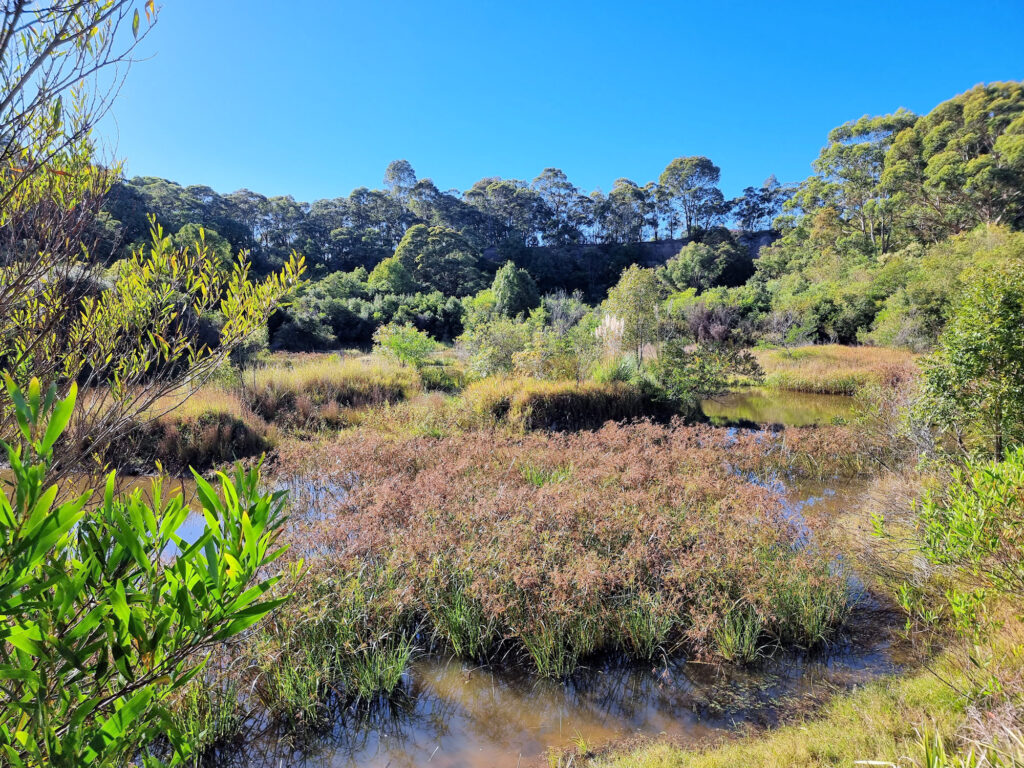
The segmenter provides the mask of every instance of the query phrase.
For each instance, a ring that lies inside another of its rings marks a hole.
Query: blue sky
[[[468,187],[483,175],[531,179],[547,166],[561,167],[579,187],[608,189],[622,175],[642,184],[655,178],[676,155],[707,155],[722,168],[722,188],[730,196],[774,173],[784,182],[803,179],[831,127],[862,115],[888,113],[902,106],[920,113],[982,81],[1024,79],[1024,1],[926,2],[631,2],[535,2],[350,0],[308,0],[300,4],[266,0],[165,0],[158,23],[139,53],[150,58],[136,65],[99,134],[107,148],[125,161],[128,175],[153,175],[228,192],[244,187],[269,195],[290,194],[301,200],[347,195],[356,186],[379,186],[388,161],[404,157],[442,189]]]

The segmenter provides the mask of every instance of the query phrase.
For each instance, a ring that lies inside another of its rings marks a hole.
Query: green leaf
[[[72,416],[77,396],[77,384],[72,383],[68,396],[57,404],[51,416],[43,439],[39,448],[40,455],[49,453],[53,445],[66,428]]]

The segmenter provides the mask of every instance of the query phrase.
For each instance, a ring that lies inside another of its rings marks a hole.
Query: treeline
[[[202,226],[208,245],[226,259],[239,250],[249,250],[258,269],[271,269],[295,249],[306,257],[314,278],[294,305],[271,320],[267,340],[277,348],[314,349],[369,343],[375,329],[387,323],[410,324],[442,340],[456,339],[476,306],[470,299],[491,285],[498,267],[509,261],[527,272],[540,297],[561,292],[596,307],[630,265],[659,266],[656,314],[662,327],[712,323],[720,337],[742,329],[742,338],[788,344],[823,341],[880,343],[922,349],[932,345],[943,327],[963,269],[979,260],[1000,260],[1020,246],[1011,233],[1024,227],[1024,88],[1020,82],[980,85],[919,117],[903,109],[881,117],[864,117],[833,129],[814,163],[814,174],[798,185],[782,186],[773,177],[729,201],[719,189],[719,168],[704,156],[673,159],[656,182],[642,185],[620,178],[609,193],[583,193],[559,169],[548,168],[531,182],[486,177],[464,192],[440,190],[403,160],[389,164],[382,189],[359,188],[347,197],[301,204],[290,197],[267,197],[243,190],[224,196],[205,186],[184,187],[161,179],[136,178],[114,186],[100,222],[113,259],[123,256],[130,244],[148,239],[149,214],[181,245],[194,240]],[[679,318],[698,306],[705,319]]]
[[[749,187],[735,200],[726,200],[718,186],[721,170],[705,156],[673,159],[657,181],[641,186],[626,178],[617,179],[608,195],[599,190],[588,194],[574,185],[560,169],[548,168],[531,181],[490,177],[479,180],[466,192],[439,190],[431,179],[419,179],[407,160],[394,161],[386,168],[383,189],[356,188],[349,196],[303,203],[290,196],[268,197],[245,189],[224,195],[200,184],[186,187],[160,178],[139,177],[117,183],[107,197],[105,223],[111,253],[121,256],[130,244],[148,240],[150,214],[172,235],[191,224],[204,227],[209,236],[235,250],[248,250],[260,265],[272,266],[297,249],[314,269],[347,271],[362,267],[369,270],[394,252],[405,233],[416,224],[442,228],[455,236],[453,245],[477,256],[492,248],[507,253],[534,246],[618,245],[683,237],[732,221],[747,231],[767,228],[790,192],[771,177],[759,188]]]

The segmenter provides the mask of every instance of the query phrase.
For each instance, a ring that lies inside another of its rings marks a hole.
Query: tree
[[[638,363],[642,363],[643,359],[644,347],[655,340],[661,291],[660,285],[654,270],[642,268],[634,264],[624,271],[618,283],[609,292],[603,307],[607,313],[623,323],[622,342],[633,349]]]
[[[760,231],[770,227],[775,217],[781,212],[783,204],[791,194],[790,190],[781,185],[773,174],[764,182],[760,188],[746,187],[742,196],[732,201],[732,209],[734,217],[742,229],[749,232]]]
[[[728,391],[732,377],[743,376],[757,379],[763,375],[757,360],[747,351],[720,344],[698,344],[690,347],[683,339],[668,339],[662,344],[657,358],[652,365],[652,374],[654,381],[667,399],[685,412],[693,413],[699,409],[701,401],[718,396]]]
[[[387,167],[384,178],[385,190],[404,205],[408,204],[411,193],[417,182],[416,174],[412,165],[405,159],[392,161]]]
[[[417,329],[410,324],[399,325],[395,323],[391,323],[378,328],[373,337],[376,348],[394,357],[404,364],[420,369],[429,358],[433,354],[442,346],[427,334]]]
[[[191,223],[183,226],[172,238],[172,244],[178,251],[186,251],[195,244],[208,248],[210,257],[220,264],[223,269],[230,270],[233,265],[233,256],[230,243],[215,230],[209,229]]]
[[[547,216],[542,225],[542,234],[545,245],[564,245],[581,242],[584,238],[584,229],[589,223],[589,199],[578,190],[568,179],[564,172],[555,168],[547,168],[533,180],[532,187],[540,196],[544,204]]]
[[[112,473],[101,496],[48,484],[54,448],[71,420],[77,393],[75,386],[60,400],[53,385],[44,393],[37,378],[23,391],[7,376],[6,387],[17,414],[17,439],[0,445],[10,463],[14,491],[0,490],[0,638],[0,752],[6,765],[67,767],[119,765],[143,755],[145,764],[156,764],[146,753],[159,736],[170,740],[175,765],[187,760],[191,750],[170,713],[169,699],[201,669],[210,646],[241,634],[287,598],[266,598],[278,579],[264,570],[284,551],[276,543],[283,521],[284,492],[261,494],[258,470],[237,470],[233,480],[222,474],[220,494],[198,474],[194,474],[206,527],[192,542],[176,533],[190,512],[179,494],[163,495],[158,481],[150,505],[139,490],[124,496],[116,492]]]
[[[978,445],[984,446],[995,460],[1002,459],[1004,449],[1024,443],[1024,324],[1024,261],[1017,260],[1002,265],[977,270],[968,281],[952,316],[940,339],[939,348],[924,364],[924,384],[921,413],[941,430],[952,435],[963,450],[968,451]]]
[[[708,244],[692,242],[686,244],[677,255],[668,261],[658,272],[659,277],[670,290],[679,292],[689,287],[700,293],[716,284],[726,265],[726,254],[722,248],[714,248]]]
[[[1024,227],[1024,83],[1004,82],[978,86],[939,105],[928,114],[914,121],[895,138],[885,158],[884,183],[895,192],[898,204],[904,207],[908,225],[926,241],[936,241],[947,235],[971,229],[979,223],[1001,223],[1013,227]]]
[[[875,117],[865,116],[837,127],[829,133],[828,142],[814,162],[815,175],[804,182],[794,196],[793,201],[811,218],[825,210],[837,229],[838,246],[876,257],[891,250],[896,238],[897,208],[892,196],[894,188],[882,177],[887,154],[898,134],[914,124],[917,116],[901,108],[893,114]]]
[[[524,269],[517,268],[513,262],[509,261],[496,273],[491,289],[495,298],[495,311],[500,314],[512,317],[526,314],[540,304],[540,296],[535,282],[528,272]]]
[[[443,227],[428,227],[424,225],[415,225],[408,230],[395,250],[394,257],[410,271],[418,283],[449,296],[464,296],[476,292],[481,286],[484,277],[477,266],[478,255],[466,241],[456,231]]]
[[[688,235],[692,235],[698,229],[707,228],[725,214],[724,199],[718,187],[720,176],[720,169],[706,157],[699,156],[677,158],[668,165],[659,178],[659,187],[664,190],[669,197],[672,206],[680,210]]]
[[[380,262],[369,274],[367,281],[369,287],[378,293],[399,294],[415,293],[421,287],[415,279],[413,271],[396,255],[387,258]]]
[[[171,393],[186,397],[189,385],[201,383],[234,349],[254,334],[299,281],[305,265],[294,253],[281,272],[256,285],[249,281],[249,263],[243,259],[226,273],[205,242],[178,250],[157,224],[152,225],[151,242],[120,262],[111,282],[99,278],[90,238],[101,201],[117,172],[97,165],[87,136],[106,106],[115,65],[127,63],[136,38],[144,32],[139,12],[152,19],[153,4],[59,0],[48,4],[10,2],[0,23],[0,132],[5,136],[0,149],[0,368],[24,388],[33,377],[65,394],[74,382],[83,388],[103,387],[105,397],[91,398],[91,406],[77,410],[69,428],[70,438],[57,445],[54,463],[58,472],[86,471],[85,457],[99,454],[158,399]],[[15,408],[0,402],[0,439],[15,435]],[[215,343],[200,338],[200,331],[215,312],[224,319]],[[133,37],[125,43],[125,26],[131,24]]]

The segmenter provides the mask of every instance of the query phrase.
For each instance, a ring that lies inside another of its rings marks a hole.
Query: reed
[[[344,409],[379,405],[404,400],[423,388],[419,377],[414,369],[384,358],[360,358],[329,356],[312,356],[283,364],[273,364],[255,370],[243,379],[242,396],[246,404],[264,419],[287,426],[303,428],[336,427],[346,425]]]
[[[853,395],[870,384],[889,384],[894,381],[912,377],[916,369],[916,356],[906,350],[880,347],[829,345],[799,347],[789,350],[776,349],[754,350],[754,354],[765,373],[764,386],[775,389],[824,394]]]

